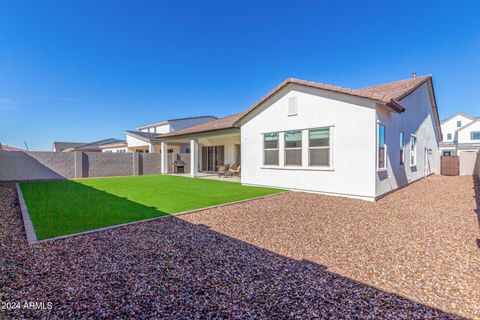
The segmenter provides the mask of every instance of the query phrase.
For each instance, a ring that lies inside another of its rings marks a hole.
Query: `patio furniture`
[[[239,164],[238,168],[236,165],[234,165],[229,169],[229,173],[233,176],[239,176],[241,171],[241,167]]]
[[[223,176],[226,177],[228,171],[226,167],[224,166],[218,166],[218,175],[219,177]]]
[[[174,169],[174,173],[185,173],[185,165],[184,161],[180,160],[174,160],[173,163]]]

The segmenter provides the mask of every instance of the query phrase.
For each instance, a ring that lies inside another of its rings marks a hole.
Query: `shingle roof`
[[[204,116],[197,116],[189,117],[179,118],[164,120],[149,124],[140,126],[141,127],[137,127],[137,129],[141,129],[151,127],[157,125],[166,123],[170,122],[174,122],[186,120],[199,119],[207,118],[212,119],[216,119],[216,117],[214,116],[206,115]]]
[[[75,151],[98,149],[100,145],[122,141],[114,138],[107,138],[109,139],[105,139],[88,143],[71,143],[75,145],[74,146],[66,148],[60,149],[55,149],[58,151]]]
[[[192,133],[197,133],[206,132],[225,129],[232,128],[237,120],[246,112],[242,112],[218,119],[183,129],[175,131],[170,133],[159,135],[157,133],[157,139],[161,139],[167,137],[184,135]]]
[[[23,149],[11,146],[2,144],[0,142],[0,150],[3,151],[22,151],[22,152],[26,150],[23,150]]]
[[[53,142],[54,147],[56,151],[61,151],[63,150],[78,147],[86,144],[88,143],[82,142]]]
[[[368,87],[359,89],[354,91],[370,92],[378,94],[383,95],[389,99],[393,99],[399,101],[408,95],[426,81],[432,78],[431,75],[427,75],[419,77],[401,80]]]
[[[399,101],[405,97],[431,78],[431,75],[424,76],[387,83],[359,89],[353,89],[319,83],[300,79],[290,78],[284,81],[248,109],[246,111],[244,116],[245,116],[254,110],[280,90],[290,84],[295,84],[329,91],[368,99],[383,102],[394,111],[399,112],[403,112],[404,108],[400,105]]]
[[[350,95],[377,101],[384,103],[395,112],[403,112],[405,109],[401,106],[400,101],[407,96],[424,83],[431,79],[431,75],[427,75],[420,77],[391,82],[359,89],[352,89],[329,85],[300,79],[290,78],[284,81],[245,111],[216,120],[173,132],[165,135],[157,136],[157,139],[194,133],[198,133],[230,128],[238,126],[240,120],[253,111],[279,91],[290,84],[294,84]]]
[[[106,143],[99,145],[99,148],[105,148],[117,146],[121,145],[125,145],[128,143],[124,140],[121,140],[115,139],[115,141],[108,143]]]
[[[137,137],[141,139],[149,142],[157,136],[160,134],[148,132],[134,131],[127,130],[125,133],[132,136]]]

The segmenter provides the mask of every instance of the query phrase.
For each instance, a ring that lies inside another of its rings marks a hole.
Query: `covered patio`
[[[184,169],[192,177],[200,176],[204,177],[213,176],[217,176],[216,174],[220,166],[239,166],[241,161],[240,150],[240,131],[236,128],[229,128],[222,130],[218,130],[207,132],[194,133],[186,135],[174,135],[166,137],[159,137],[161,158],[161,174],[173,174],[172,165],[169,161],[181,160],[187,155],[189,161],[184,161],[189,167]],[[168,155],[168,150],[174,146],[183,145],[188,143],[189,147],[185,151],[187,152],[177,154],[174,152],[173,157]]]

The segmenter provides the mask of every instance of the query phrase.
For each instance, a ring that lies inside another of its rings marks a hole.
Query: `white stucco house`
[[[461,152],[478,152],[480,149],[480,117],[474,117],[461,113],[457,113],[441,122],[441,126],[443,134],[443,139],[440,144],[440,149],[443,156],[451,156],[460,155]]]
[[[248,109],[240,113],[156,136],[151,140],[154,145],[159,145],[162,156],[162,173],[169,173],[167,150],[172,146],[188,144],[190,153],[190,175],[195,176],[202,171],[215,172],[220,164],[241,164],[241,183],[247,185],[267,186],[373,200],[432,173],[436,160],[442,135],[431,75],[427,75],[355,90],[298,79],[287,79]]]

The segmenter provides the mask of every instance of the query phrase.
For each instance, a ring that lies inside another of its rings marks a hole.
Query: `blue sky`
[[[15,1],[0,1],[0,142],[23,147],[26,140],[31,150],[48,150],[53,141],[89,141],[112,137],[123,138],[123,131],[155,121],[186,116],[208,115],[223,116],[244,110],[287,77],[294,77],[347,87],[356,88],[410,77],[412,71],[433,75],[441,119],[457,111],[480,116],[480,105],[476,96],[480,86],[480,2],[448,1],[230,1],[208,2],[168,1]]]

